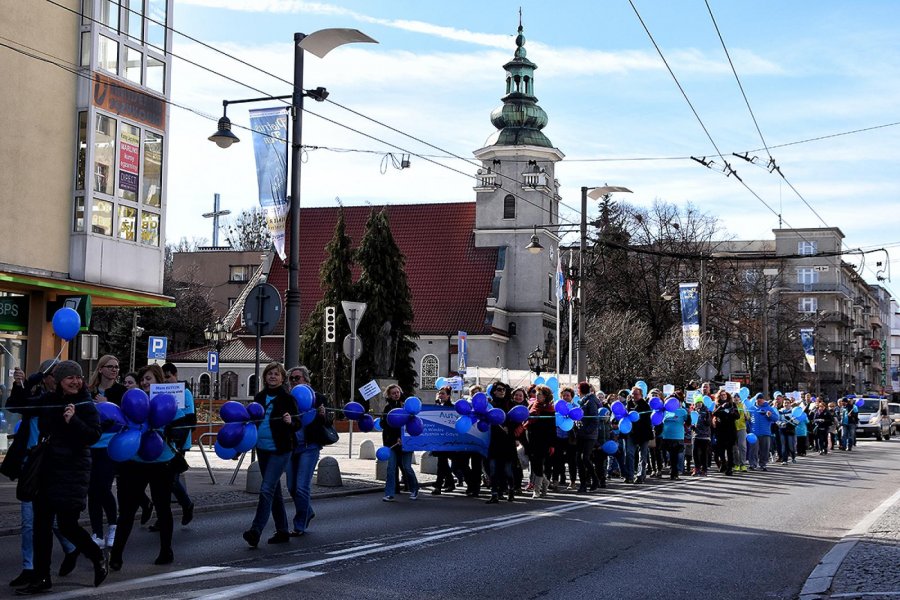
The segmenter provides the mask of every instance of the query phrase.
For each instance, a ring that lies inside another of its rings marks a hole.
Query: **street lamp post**
[[[357,42],[377,43],[374,39],[355,29],[333,28],[316,31],[308,35],[301,33],[294,33],[294,66],[293,91],[291,95],[231,101],[223,101],[224,109],[228,104],[275,100],[291,98],[291,116],[292,122],[291,151],[290,202],[289,208],[290,236],[288,255],[288,281],[285,306],[284,355],[285,364],[293,366],[299,364],[300,296],[299,286],[300,222],[300,188],[303,96],[308,96],[317,101],[324,101],[329,94],[323,86],[306,92],[303,88],[303,71],[304,49],[321,58],[340,45]],[[217,132],[208,138],[223,149],[240,140],[231,131],[231,121],[223,113]]]
[[[608,186],[590,187],[582,186],[581,191],[581,207],[578,275],[578,292],[576,297],[578,305],[578,328],[577,363],[577,380],[581,382],[587,380],[586,357],[586,346],[584,342],[585,322],[585,312],[583,294],[584,256],[586,251],[587,233],[587,200],[589,196],[595,200],[615,192],[631,193],[630,189],[619,186]]]
[[[231,341],[233,337],[232,331],[224,325],[223,321],[219,320],[215,324],[207,327],[204,331],[204,336],[208,344],[213,345],[220,358],[223,345]],[[209,422],[210,434],[212,431],[213,400],[220,401],[220,377],[221,375],[220,360],[217,366],[216,377],[213,394],[210,395],[209,408]],[[257,380],[257,388],[260,386]]]
[[[531,371],[535,373],[535,377],[539,377],[542,372],[546,371],[548,363],[548,358],[544,352],[540,347],[536,347],[527,357],[529,367]]]

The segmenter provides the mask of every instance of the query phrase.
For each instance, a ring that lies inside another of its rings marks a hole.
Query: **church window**
[[[504,197],[503,212],[503,219],[516,219],[516,204],[515,197],[511,194]]]
[[[439,360],[434,354],[428,354],[423,357],[421,361],[421,369],[420,373],[421,389],[428,390],[434,390],[435,388],[436,381],[439,375]]]

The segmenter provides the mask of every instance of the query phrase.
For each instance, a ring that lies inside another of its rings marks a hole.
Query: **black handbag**
[[[322,437],[321,442],[322,446],[327,446],[336,443],[339,439],[339,435],[332,422],[327,422],[322,425]]]
[[[49,448],[49,438],[46,438],[29,450],[16,487],[16,498],[22,502],[31,502],[36,498],[39,492],[40,482],[40,475],[43,461]]]
[[[174,452],[174,457],[167,463],[170,471],[175,475],[179,475],[189,470],[190,467],[183,453],[173,448]]]

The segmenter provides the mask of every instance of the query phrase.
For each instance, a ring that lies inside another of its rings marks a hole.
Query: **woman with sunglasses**
[[[92,539],[100,548],[111,547],[115,538],[118,506],[111,487],[115,478],[115,465],[108,453],[108,445],[115,432],[111,431],[102,434],[100,440],[91,447],[91,475],[88,493],[88,509],[92,531]],[[96,404],[111,402],[119,405],[127,388],[117,381],[120,368],[118,359],[111,355],[104,355],[99,359],[97,368],[91,376],[87,386]],[[104,536],[103,520],[104,512],[109,526],[107,535]]]

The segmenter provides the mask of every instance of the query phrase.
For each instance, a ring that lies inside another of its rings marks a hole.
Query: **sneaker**
[[[409,494],[409,499],[414,501],[418,499],[418,490]]]
[[[117,525],[109,525],[106,537],[105,542],[107,548],[112,548],[115,540]]]
[[[786,461],[787,460],[781,462],[782,465],[786,465],[789,463]]]
[[[95,534],[91,534],[91,541],[97,545],[100,549],[104,549],[106,547],[106,543],[105,539],[100,537]]]
[[[393,502],[394,500],[394,496],[384,496],[382,500],[384,501],[382,502]]]
[[[796,458],[793,458],[791,462],[793,463],[791,464],[796,464],[797,462]]]
[[[276,544],[281,544],[289,542],[291,536],[289,532],[285,531],[276,531],[274,535],[267,540],[267,544],[273,545]]]

